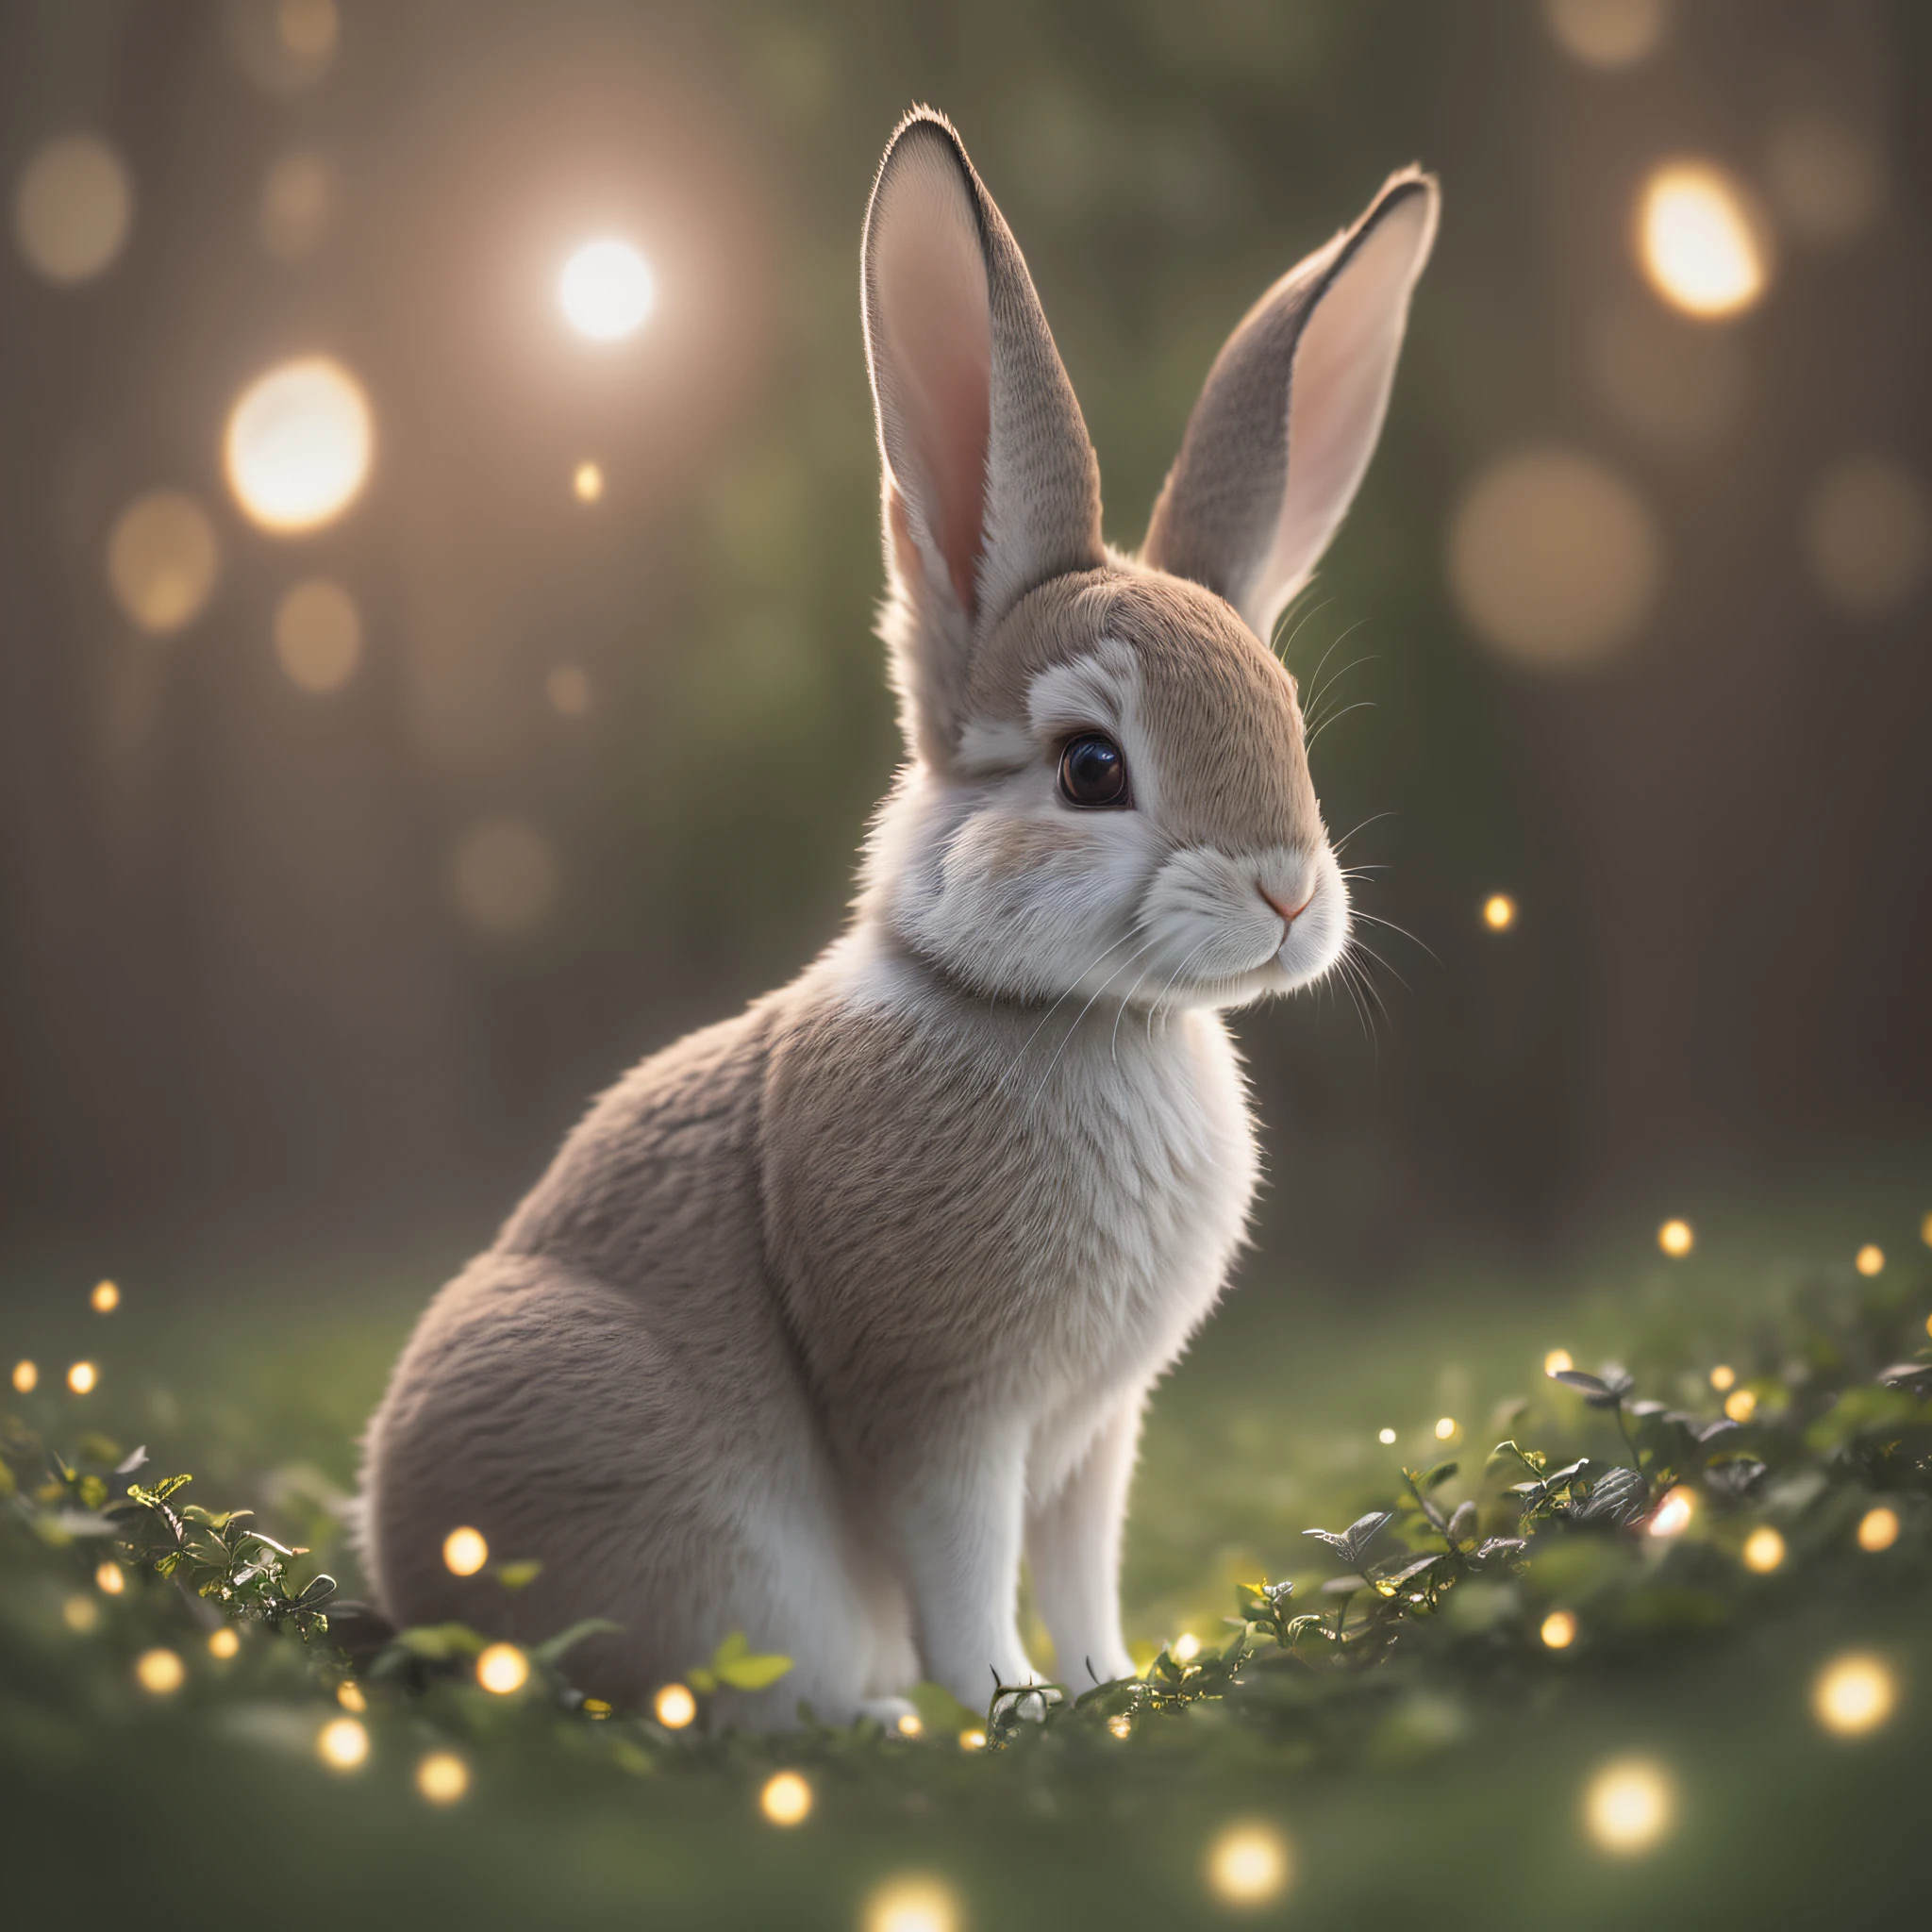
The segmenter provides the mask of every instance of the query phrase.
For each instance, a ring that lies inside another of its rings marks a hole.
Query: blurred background
[[[858,318],[858,236],[873,167],[900,111],[924,98],[950,112],[1025,250],[1101,457],[1110,539],[1135,545],[1203,375],[1247,303],[1411,159],[1441,173],[1447,201],[1378,460],[1297,622],[1289,661],[1317,697],[1316,782],[1370,887],[1382,1012],[1334,992],[1242,1015],[1273,1170],[1255,1274],[1291,1287],[1303,1262],[1371,1287],[1441,1256],[1529,1257],[1707,1202],[1901,1168],[1928,1143],[1932,608],[1931,12],[1906,0],[1257,0],[623,5],[579,0],[65,0],[0,10],[0,1293],[72,1270],[147,1280],[440,1278],[486,1240],[590,1096],[639,1056],[788,977],[839,928],[866,816],[900,756],[875,639],[877,478]]]

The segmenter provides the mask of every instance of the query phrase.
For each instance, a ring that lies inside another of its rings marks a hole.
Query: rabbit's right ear
[[[1147,563],[1200,583],[1229,601],[1263,641],[1309,574],[1341,521],[1368,466],[1385,414],[1413,287],[1430,253],[1440,197],[1434,179],[1411,170],[1391,178],[1357,223],[1284,276],[1250,310],[1221,351],[1189,422],[1179,455],[1158,500],[1142,556]]]
[[[887,565],[896,600],[885,625],[912,742],[932,761],[942,763],[958,743],[973,646],[1024,592],[1062,573],[1095,568],[1103,561],[1097,461],[1019,248],[948,123],[929,109],[917,109],[901,124],[884,156],[869,207],[862,252],[866,343],[882,462]]]

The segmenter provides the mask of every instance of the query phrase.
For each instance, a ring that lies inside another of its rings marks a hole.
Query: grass
[[[540,1668],[509,1697],[478,1689],[461,1632],[417,1643],[451,1659],[358,1679],[366,1761],[331,1771],[317,1753],[348,1671],[331,1645],[246,1623],[232,1658],[209,1655],[210,1605],[123,1556],[117,1594],[92,1580],[109,1542],[62,1533],[54,1512],[100,1502],[121,1451],[145,1441],[154,1457],[132,1480],[195,1473],[169,1507],[256,1507],[255,1527],[314,1551],[286,1565],[287,1601],[321,1565],[354,1586],[334,1511],[353,1479],[353,1444],[406,1321],[308,1299],[304,1316],[158,1318],[134,1291],[106,1318],[71,1293],[26,1309],[14,1348],[43,1362],[41,1387],[8,1400],[8,1514],[0,1531],[0,1789],[10,1900],[29,1922],[205,1924],[243,1913],[284,1925],[418,1923],[430,1910],[488,1924],[862,1926],[884,1888],[915,1874],[940,1884],[961,1927],[1250,1923],[1539,1925],[1837,1921],[1916,1900],[1915,1844],[1932,1744],[1932,1406],[1898,1365],[1925,1357],[1932,1270],[1901,1202],[1885,1267],[1868,1278],[1805,1228],[1729,1256],[1713,1241],[1682,1263],[1631,1257],[1589,1287],[1446,1281],[1349,1320],[1252,1291],[1223,1315],[1155,1404],[1137,1495],[1124,1592],[1147,1673],[1033,1724],[995,1709],[990,1749],[957,1742],[985,1720],[928,1695],[922,1739],[815,1729],[777,1741],[574,1708],[561,1677]],[[1663,1826],[1641,1850],[1608,1851],[1588,1829],[1585,1794],[1607,1764],[1642,1762]],[[1821,1674],[1847,1655],[1874,1658],[1897,1707],[1855,1736],[1832,1733],[1812,1707]],[[1247,1907],[1216,1892],[1208,1861],[1228,1832],[1253,1823],[1248,1872],[1264,1880],[1270,1845],[1287,1859],[1283,1889]],[[1549,1381],[1544,1355],[1559,1345],[1586,1371],[1621,1360],[1636,1379],[1623,1398]],[[788,1829],[760,1815],[759,1793],[780,1769],[806,1779],[810,1814]],[[418,1795],[417,1767],[439,1752],[460,1759],[469,1788],[445,1807]],[[1707,1427],[1740,1394],[1757,1403],[1744,1424],[1711,1436],[1634,1409],[1648,1397]],[[185,1681],[162,1696],[140,1687],[137,1659],[158,1646],[183,1659]],[[1679,1536],[1648,1535],[1660,1497],[1681,1484],[1696,1500]],[[101,1385],[83,1398],[60,1386],[66,1361],[97,1360]],[[56,1495],[30,1436],[68,1457],[75,1477]],[[1310,1536],[1386,1510],[1346,1552]],[[1899,1519],[1888,1549],[1858,1546],[1874,1507]],[[1552,1611],[1575,1617],[1574,1641],[1553,1650],[1541,1634]],[[1776,1565],[1754,1572],[1745,1541],[1774,1528]]]

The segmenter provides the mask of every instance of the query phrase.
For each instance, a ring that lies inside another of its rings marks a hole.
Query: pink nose
[[[1300,904],[1291,908],[1257,883],[1257,891],[1266,904],[1289,925],[1308,907],[1316,893],[1312,888]]]

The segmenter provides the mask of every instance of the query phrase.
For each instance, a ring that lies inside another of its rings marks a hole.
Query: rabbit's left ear
[[[1148,563],[1202,584],[1227,599],[1263,641],[1313,568],[1341,521],[1367,468],[1385,415],[1413,287],[1429,255],[1437,225],[1439,194],[1435,180],[1411,170],[1391,178],[1357,223],[1288,274],[1248,312],[1215,360],[1155,509],[1142,555]]]
[[[1024,592],[1062,573],[1096,568],[1103,559],[1097,461],[1020,250],[948,122],[929,109],[916,109],[897,129],[882,161],[868,213],[863,246],[864,325],[882,460],[888,570],[910,622],[888,625],[910,728],[927,754],[941,758],[958,738],[972,647]]]

